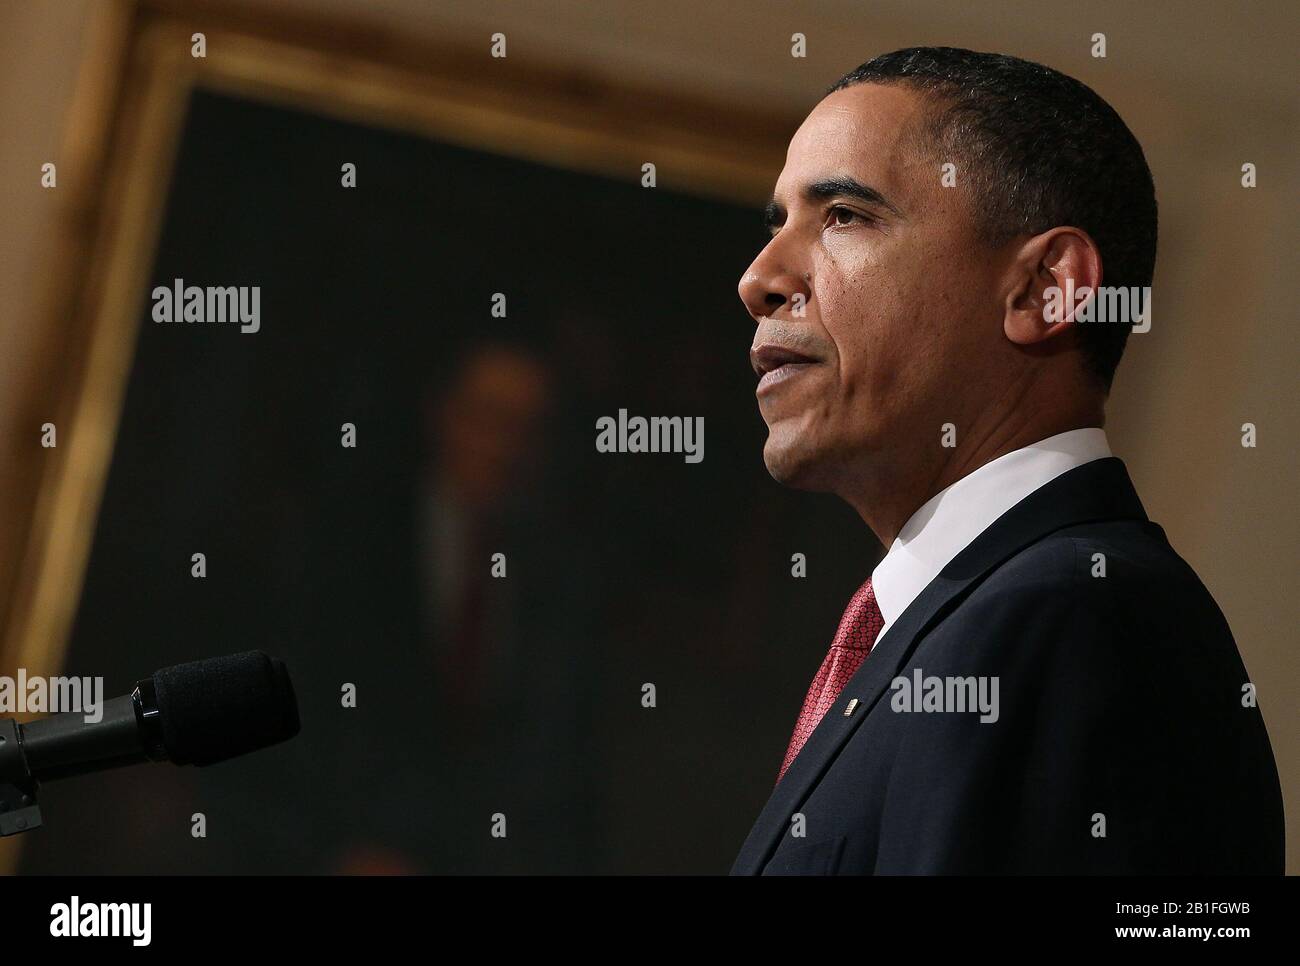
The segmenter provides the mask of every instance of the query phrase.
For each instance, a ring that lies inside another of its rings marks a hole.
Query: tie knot
[[[839,624],[832,646],[856,650],[870,650],[884,625],[884,619],[876,600],[872,582],[870,578],[854,593],[847,606]]]

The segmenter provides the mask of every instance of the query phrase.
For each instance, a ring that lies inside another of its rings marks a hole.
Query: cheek
[[[897,272],[877,259],[861,257],[851,262],[842,256],[833,262],[832,270],[820,276],[817,292],[822,311],[821,320],[836,348],[839,402],[864,403],[875,400],[888,393],[904,360],[912,337],[909,299],[900,287]]]
[[[880,296],[872,310],[878,317],[882,350],[892,362],[892,378],[907,382],[909,372],[920,376],[935,358],[948,358],[965,350],[960,347],[971,340],[972,328],[969,323],[969,299],[978,286],[968,271],[969,254],[954,250],[947,239],[917,239],[889,251],[887,257],[876,267]]]

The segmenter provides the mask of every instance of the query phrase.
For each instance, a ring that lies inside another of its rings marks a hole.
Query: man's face
[[[768,214],[774,236],[743,275],[738,290],[757,326],[751,357],[762,374],[756,394],[769,434],[763,458],[776,480],[811,489],[839,490],[875,461],[911,460],[938,449],[944,422],[954,422],[961,430],[973,403],[989,389],[990,372],[983,366],[1002,331],[994,256],[977,237],[959,159],[939,158],[917,135],[927,106],[922,96],[903,86],[860,84],[827,96],[805,120],[790,144]],[[941,164],[950,159],[957,167],[957,187],[943,187]]]
[[[550,396],[550,374],[541,361],[510,348],[488,347],[476,354],[456,376],[454,385],[434,416],[440,468],[464,502],[486,510],[497,506],[508,498],[513,488],[518,489],[531,462],[539,455],[541,433]]]

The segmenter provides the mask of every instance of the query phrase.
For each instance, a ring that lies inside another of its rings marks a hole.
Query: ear
[[[1076,314],[1085,302],[1096,297],[1096,289],[1100,285],[1102,268],[1099,249],[1091,237],[1079,228],[1057,227],[1024,241],[1014,256],[1009,271],[1005,306],[1004,331],[1010,342],[1026,346],[1047,341],[1063,334],[1075,325]]]

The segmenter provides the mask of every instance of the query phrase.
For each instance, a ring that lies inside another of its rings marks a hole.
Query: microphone
[[[132,694],[104,701],[102,720],[88,724],[80,713],[68,712],[25,724],[0,719],[0,836],[27,829],[40,822],[34,799],[36,783],[147,761],[170,761],[178,765],[207,766],[291,739],[301,730],[296,699],[285,663],[258,650],[167,667],[137,684]]]

